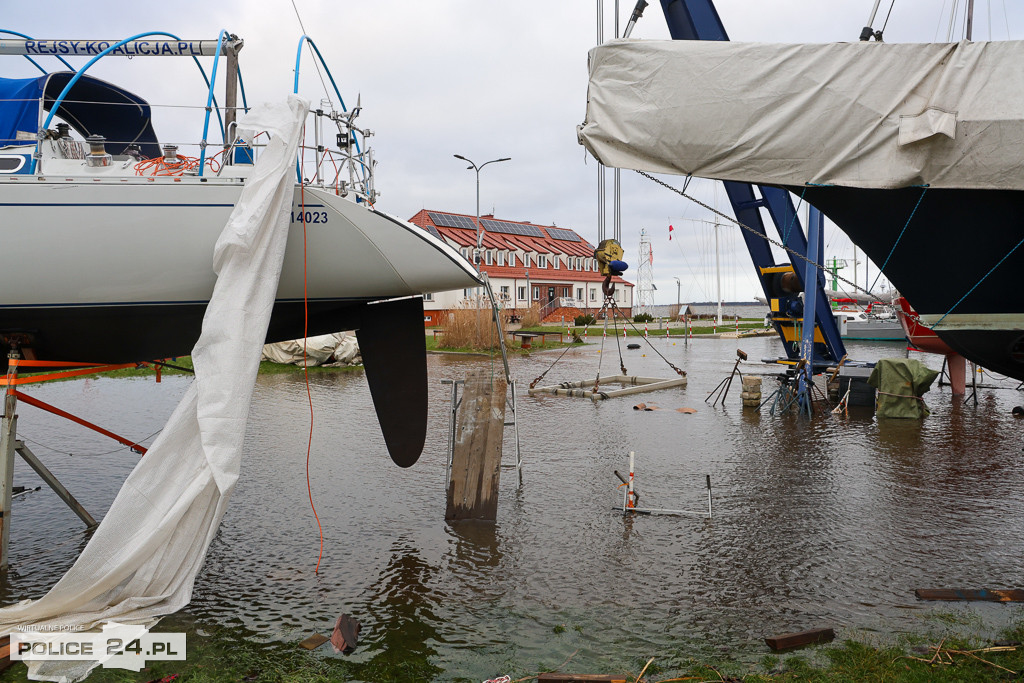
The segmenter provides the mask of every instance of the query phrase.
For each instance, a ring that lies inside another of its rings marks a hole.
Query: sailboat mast
[[[965,34],[966,40],[972,41],[974,5],[974,0],[968,0],[967,8],[967,12]]]
[[[719,239],[719,223],[716,216],[714,229],[715,235],[716,276],[717,278],[717,325],[720,326],[723,324],[722,313],[721,277],[720,268]]]

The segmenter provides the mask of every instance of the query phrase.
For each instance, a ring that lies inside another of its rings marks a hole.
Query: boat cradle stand
[[[602,390],[594,391],[594,387],[598,384],[598,379],[589,379],[573,382],[563,382],[559,384],[530,388],[528,392],[531,397],[540,394],[590,398],[595,402],[610,398],[677,387],[686,387],[688,378],[684,376],[668,379],[634,376],[618,375],[600,379],[601,384],[610,383],[622,385],[620,389]]]
[[[98,523],[57,478],[22,441],[17,439],[17,405],[20,397],[24,402],[72,420],[121,442],[136,452],[144,454],[146,449],[139,445],[16,390],[18,384],[29,381],[42,381],[37,378],[17,378],[19,365],[55,365],[38,361],[22,360],[20,351],[15,350],[8,353],[8,371],[5,377],[0,377],[0,385],[5,385],[4,411],[0,423],[0,572],[7,569],[13,487],[14,455],[19,455],[58,496],[85,524],[88,529],[94,528]],[[95,367],[59,373],[54,376],[73,376],[117,368],[136,367],[132,364]],[[96,364],[72,363],[59,365],[87,366]]]

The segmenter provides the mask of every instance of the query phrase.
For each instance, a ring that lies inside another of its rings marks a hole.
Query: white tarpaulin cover
[[[327,364],[337,364],[346,365],[353,364],[359,357],[358,339],[353,335],[346,332],[339,332],[300,339],[264,344],[261,360],[282,364],[292,364],[311,367]]]
[[[106,515],[75,564],[45,596],[0,610],[0,634],[31,624],[33,630],[73,626],[92,628],[110,620],[145,625],[188,604],[194,583],[237,480],[248,411],[283,260],[289,224],[297,146],[308,103],[294,95],[285,102],[256,107],[239,122],[240,135],[250,141],[255,132],[266,130],[272,135],[217,242],[212,262],[218,278],[204,318],[201,336],[192,353],[196,377],[157,439],[128,477]],[[85,676],[95,662],[29,662],[31,679],[72,682]]]
[[[872,188],[896,188],[923,184],[945,188],[1024,189],[1021,159],[1024,133],[1024,41],[936,44],[897,44],[870,42],[790,45],[709,41],[615,41],[591,50],[586,122],[579,128],[579,140],[607,166],[765,184],[798,185],[810,183]]]

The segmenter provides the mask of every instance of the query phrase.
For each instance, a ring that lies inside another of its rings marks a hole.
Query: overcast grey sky
[[[576,142],[575,129],[585,114],[587,52],[596,42],[596,0],[329,0],[295,0],[306,31],[324,54],[350,108],[362,94],[362,124],[374,130],[380,209],[405,219],[424,208],[473,214],[475,207],[475,175],[452,155],[461,153],[479,163],[508,155],[513,161],[488,166],[481,175],[481,210],[507,220],[524,220],[574,229],[591,242],[596,242],[596,164]],[[249,102],[278,98],[291,91],[296,45],[302,32],[291,0],[146,2],[132,1],[50,2],[45,7],[3,0],[3,28],[40,38],[118,39],[146,31],[166,31],[187,39],[214,39],[221,27],[245,39],[241,62]],[[654,251],[655,304],[675,302],[677,276],[683,302],[714,299],[713,229],[706,211],[628,170],[622,172],[623,243],[634,281],[641,228],[649,233]],[[855,41],[871,10],[872,0],[718,0],[717,6],[732,40],[775,42]],[[180,59],[138,58],[106,60],[90,73],[126,86],[153,103],[205,104],[204,87],[194,67]],[[966,0],[896,0],[885,34],[887,41],[945,42],[954,3],[960,17],[950,33],[959,40]],[[760,292],[737,227],[720,228],[724,299],[749,301]],[[1024,4],[1017,0],[976,0],[975,40],[1024,38]],[[202,110],[165,110],[155,122],[161,140],[194,141],[201,136]],[[632,37],[666,39],[668,34],[658,0],[653,0]],[[826,228],[826,257],[853,258],[852,245],[838,230]],[[24,59],[7,56],[2,76],[29,76],[36,72]],[[320,93],[310,59],[303,57],[304,95]],[[695,180],[691,189],[713,202],[713,182]],[[605,38],[612,38],[614,1],[605,2]],[[620,2],[621,27],[632,10],[632,0]],[[883,0],[876,27],[883,21],[891,0]],[[681,186],[682,178],[665,176],[670,185]],[[668,242],[668,224],[674,225],[673,240]],[[717,206],[728,209],[722,192]],[[609,171],[609,235],[611,176]]]

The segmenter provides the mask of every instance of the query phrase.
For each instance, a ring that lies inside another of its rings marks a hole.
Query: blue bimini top
[[[79,79],[66,96],[56,114],[84,138],[93,135],[103,135],[107,140],[108,151],[120,155],[129,144],[138,144],[144,157],[159,157],[162,153],[152,125],[150,104],[140,97],[105,81],[85,75]],[[0,78],[0,147],[34,141],[40,125],[40,104],[47,113],[63,89],[74,76],[73,72],[57,72],[34,78],[22,79]]]

